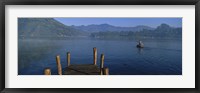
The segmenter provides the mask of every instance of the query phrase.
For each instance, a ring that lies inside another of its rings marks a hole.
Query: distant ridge
[[[101,32],[103,31],[97,32],[93,32],[91,35],[91,37],[96,38],[116,38],[123,37],[127,38],[142,39],[181,39],[182,37],[182,28],[180,27],[174,28],[176,27],[172,27],[167,24],[163,24],[165,23],[162,24],[156,28],[152,30],[153,29],[147,30],[149,29],[144,29],[140,31],[118,31],[120,32],[114,31],[107,31]]]
[[[123,27],[115,26],[107,24],[102,24],[96,25],[98,24],[94,24],[85,26],[84,25],[80,26],[70,26],[76,29],[81,31],[92,32],[98,32],[113,31],[142,31],[144,29],[148,30],[152,30],[156,29],[148,26],[141,25],[133,27]]]
[[[107,24],[98,24],[100,25],[95,24],[84,26],[67,26],[63,24],[52,18],[18,18],[18,38],[59,38],[78,37],[84,37],[103,38],[116,38],[120,37],[143,38],[181,38],[182,36],[182,28],[180,27],[172,27],[167,24],[164,24],[164,23],[159,26],[155,28],[154,28],[147,26],[141,25],[133,27],[124,27],[114,26]]]
[[[38,38],[42,37],[44,38],[61,37],[65,37],[74,36],[83,35],[86,33],[77,30],[69,26],[67,26],[59,22],[52,18],[18,18],[18,34],[19,38],[25,37],[30,38]]]

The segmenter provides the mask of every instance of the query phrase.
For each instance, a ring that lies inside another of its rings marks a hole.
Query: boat
[[[143,45],[142,41],[139,41],[139,44],[135,47],[140,48],[144,48],[144,43]]]
[[[144,46],[140,45],[135,46],[138,48],[144,48]]]

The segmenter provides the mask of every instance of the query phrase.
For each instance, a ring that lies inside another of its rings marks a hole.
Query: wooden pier
[[[58,71],[58,75],[109,75],[109,69],[106,67],[104,67],[104,54],[101,54],[100,66],[98,68],[97,63],[97,49],[95,48],[93,48],[93,64],[83,64],[71,65],[70,62],[70,52],[67,52],[67,58],[66,56],[67,62],[67,66],[64,70],[64,72],[62,72],[62,68],[61,64],[60,57],[59,55],[56,56],[56,60]],[[46,68],[44,71],[44,74],[47,75],[51,75],[51,70],[50,68]]]
[[[84,64],[86,65],[83,64],[81,65],[71,65],[68,67],[66,67],[66,69],[64,73],[62,74],[67,75],[99,75],[100,73],[100,68],[99,70],[98,66],[91,64]]]

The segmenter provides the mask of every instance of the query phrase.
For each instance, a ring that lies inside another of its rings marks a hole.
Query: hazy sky
[[[173,27],[182,27],[182,18],[53,18],[64,24],[69,26],[73,25],[78,26],[83,25],[100,24],[108,24],[116,26],[128,27],[132,27],[140,25],[144,25],[152,27],[156,27],[163,23],[165,23]]]

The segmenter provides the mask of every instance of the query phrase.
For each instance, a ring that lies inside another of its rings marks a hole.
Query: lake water
[[[93,47],[96,47],[98,52],[98,66],[100,62],[100,55],[103,53],[105,56],[105,62],[104,67],[108,67],[111,75],[182,75],[182,40],[143,40],[145,47],[141,49],[136,48],[137,42],[134,40],[100,40],[92,39],[86,38],[88,39],[79,39],[57,40],[50,40],[28,39],[19,39],[18,44],[18,75],[43,75],[43,71],[45,67],[50,67],[52,71],[52,74],[57,74],[57,68],[55,56],[59,54],[61,58],[61,62],[63,69],[67,66],[66,57],[66,53],[69,51],[71,54],[71,64],[93,64]]]

